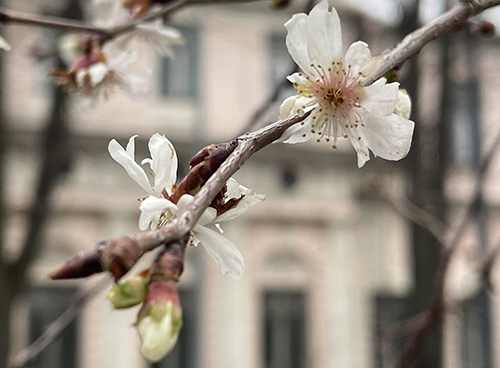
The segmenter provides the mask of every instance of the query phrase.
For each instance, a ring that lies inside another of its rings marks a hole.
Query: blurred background
[[[411,153],[399,163],[372,158],[362,170],[356,166],[356,154],[346,141],[333,151],[328,144],[271,145],[251,158],[235,176],[240,183],[268,196],[266,201],[224,227],[225,235],[237,245],[245,259],[245,275],[239,282],[223,276],[214,262],[200,248],[187,248],[185,271],[179,286],[185,322],[175,350],[160,363],[149,364],[140,356],[138,335],[132,326],[138,310],[113,311],[103,291],[83,306],[82,312],[66,331],[34,361],[33,367],[45,368],[135,367],[140,368],[381,368],[392,367],[412,327],[388,334],[396,325],[424,310],[429,302],[440,250],[438,241],[426,230],[401,216],[387,197],[407,198],[451,225],[468,205],[481,157],[500,132],[500,46],[498,38],[481,38],[471,24],[430,44],[401,68],[398,79],[413,99],[412,119],[417,123]],[[286,49],[284,23],[295,13],[306,10],[306,1],[294,0],[286,7],[272,9],[269,2],[186,7],[165,21],[181,30],[187,44],[177,47],[175,60],[159,58],[149,46],[138,41],[139,67],[154,72],[147,98],[133,99],[119,91],[92,106],[79,96],[68,96],[55,87],[49,73],[61,63],[55,55],[60,31],[16,25],[2,27],[2,34],[14,48],[1,54],[0,154],[1,158],[0,366],[37,338],[74,300],[76,294],[98,283],[99,277],[75,281],[53,282],[46,276],[56,266],[80,250],[90,250],[99,240],[138,232],[138,198],[145,193],[108,154],[107,143],[114,137],[124,146],[131,135],[140,134],[136,144],[137,161],[149,156],[146,142],[155,131],[167,135],[179,152],[179,179],[187,173],[189,159],[206,144],[225,142],[241,133],[276,120],[279,103],[294,92],[292,87],[282,88],[278,100],[250,127],[251,116],[295,67]],[[493,293],[482,293],[459,308],[448,311],[415,363],[415,367],[500,367],[498,300]],[[404,35],[439,15],[454,3],[442,0],[333,0],[342,22],[344,50],[355,40],[367,40],[374,56],[396,45]],[[500,236],[500,160],[495,158],[482,195],[475,203],[475,217],[450,268],[474,268]],[[88,4],[74,0],[2,0],[6,8],[85,20]],[[500,275],[494,267],[492,278],[493,291]],[[497,21],[494,9],[482,17]]]

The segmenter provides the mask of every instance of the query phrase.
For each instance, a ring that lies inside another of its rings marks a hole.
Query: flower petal
[[[135,139],[139,136],[137,135],[133,135],[129,140],[126,147],[126,151],[129,156],[135,161]]]
[[[285,25],[288,31],[286,39],[286,42],[289,53],[300,68],[309,75],[316,76],[316,73],[310,65],[312,63],[326,67],[333,61],[340,60],[342,46],[340,20],[336,11],[333,7],[330,13],[328,10],[329,6],[328,1],[324,0],[313,8],[308,16],[302,13],[294,15]]]
[[[205,249],[210,256],[220,267],[221,272],[224,274],[230,274],[231,277],[235,279],[240,279],[242,276],[244,268],[244,260],[242,255],[233,243],[215,231],[203,226],[197,225],[193,230],[194,235],[198,238]]]
[[[137,33],[151,43],[155,49],[160,55],[172,58],[176,55],[175,54],[172,48],[173,45],[182,45],[185,41],[181,33],[178,29],[164,25],[162,19],[157,19],[156,21],[143,23],[136,27]]]
[[[399,89],[398,92],[398,96],[396,106],[394,112],[396,114],[406,119],[409,119],[411,112],[411,100],[409,96],[409,95],[405,89]]]
[[[142,201],[139,207],[141,214],[139,220],[139,230],[147,230],[149,227],[153,230],[157,228],[161,215],[167,210],[174,215],[178,212],[178,207],[167,199],[153,196],[149,196],[149,197]]]
[[[135,162],[133,156],[132,158],[119,143],[114,139],[109,142],[108,146],[108,150],[112,158],[122,166],[126,171],[129,176],[145,190],[148,194],[153,195],[154,193],[152,189],[146,174],[140,165]]]
[[[395,114],[387,116],[373,115],[367,115],[364,117],[367,118],[364,129],[360,131],[362,138],[374,154],[388,160],[399,160],[403,158],[408,154],[411,144],[414,126],[414,122]]]
[[[197,224],[202,225],[202,226],[213,222],[213,221],[216,217],[217,212],[215,208],[209,207],[205,209],[205,210],[198,221],[197,220]],[[194,198],[193,196],[188,194],[184,194],[179,200],[177,204],[179,211],[184,211],[187,207],[193,200]]]
[[[155,176],[154,189],[157,195],[161,195],[162,190],[166,189],[169,194],[171,194],[172,187],[175,183],[176,179],[178,162],[177,155],[174,147],[170,141],[163,135],[156,133],[150,138],[148,145],[150,152],[152,161],[150,163]]]
[[[351,71],[354,76],[371,61],[371,54],[368,46],[365,42],[357,41],[350,45],[344,57],[344,65],[351,65]]]
[[[88,69],[88,74],[90,78],[90,83],[92,87],[94,87],[103,81],[109,71],[108,65],[105,63],[101,62],[91,65]]]
[[[261,202],[265,199],[265,195],[256,193],[252,190],[240,184],[234,179],[230,178],[227,182],[227,196],[229,199],[234,198],[238,198],[244,195],[242,199],[236,207],[224,213],[220,216],[215,219],[214,222],[225,222],[233,219],[239,216],[245,212],[250,208]]]
[[[364,109],[373,114],[382,115],[390,115],[394,113],[398,97],[398,91],[399,83],[396,82],[387,84],[385,78],[381,78],[371,85],[366,87],[363,89],[364,95],[361,105]]]
[[[353,129],[346,129],[346,133],[350,142],[354,148],[357,154],[357,162],[358,168],[362,168],[366,162],[370,160],[369,151],[366,143],[363,139],[359,140],[359,135],[354,135]],[[356,131],[356,133],[360,133]]]

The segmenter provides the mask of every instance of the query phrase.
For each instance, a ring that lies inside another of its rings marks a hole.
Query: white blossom
[[[316,136],[318,141],[332,142],[332,147],[336,148],[337,138],[341,137],[348,138],[358,154],[358,167],[362,167],[369,159],[369,149],[377,156],[390,160],[398,160],[406,156],[410,147],[414,126],[413,122],[395,113],[398,96],[398,83],[386,83],[385,77],[380,79],[370,86],[364,87],[360,84],[363,80],[379,68],[382,58],[372,58],[367,44],[360,41],[353,43],[342,57],[342,46],[340,21],[335,9],[328,10],[328,2],[324,0],[313,8],[309,15],[296,13],[285,25],[288,31],[286,42],[289,53],[302,71],[288,76],[298,94],[285,100],[280,109],[280,119],[296,113],[302,114],[308,107],[313,109],[311,115],[302,122],[288,129],[279,141],[286,143],[297,143],[306,141]]]
[[[149,163],[154,177],[154,181],[150,179],[140,165],[135,162],[135,136],[131,137],[125,150],[115,139],[109,143],[108,149],[113,159],[123,166],[131,178],[135,181],[148,193],[148,197],[143,200],[140,205],[141,214],[139,220],[139,226],[140,230],[155,229],[164,226],[176,218],[177,214],[185,209],[193,200],[193,196],[184,193],[176,205],[167,198],[172,195],[172,192],[176,180],[177,162],[177,156],[174,148],[168,139],[161,135],[154,133],[149,142],[149,147],[151,158],[143,159],[142,164]],[[261,202],[264,197],[241,185],[231,178],[227,183],[227,199],[243,197],[235,208],[229,210],[217,217],[217,210],[209,206],[205,211],[192,231],[192,239],[195,246],[199,241],[207,252],[219,266],[223,274],[230,274],[233,278],[238,279],[242,276],[244,267],[243,257],[235,245],[223,236],[217,228],[218,223],[228,221],[237,217],[256,204]]]

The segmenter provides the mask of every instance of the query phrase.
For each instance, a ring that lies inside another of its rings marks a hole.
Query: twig
[[[448,233],[448,229],[446,225],[441,222],[437,217],[411,202],[408,198],[405,197],[399,198],[387,191],[387,196],[395,208],[402,216],[430,231],[440,243],[440,245],[445,246],[446,242],[446,237]]]
[[[470,17],[476,15],[487,9],[500,4],[500,0],[472,0],[465,2],[459,2],[448,11],[433,21],[409,34],[392,50],[387,53],[384,58],[384,63],[379,70],[365,80],[362,84],[366,86],[370,85],[391,70],[420,51],[426,44],[447,32],[458,29]]]
[[[31,362],[46,348],[61,334],[78,315],[84,306],[96,295],[103,290],[109,285],[110,281],[108,277],[104,277],[101,281],[91,288],[81,292],[76,297],[72,304],[55,320],[46,328],[42,335],[29,346],[22,350],[9,365],[8,368],[21,368],[26,366]]]
[[[439,265],[435,276],[433,293],[430,305],[426,312],[426,317],[420,328],[405,346],[394,367],[402,368],[408,365],[413,359],[427,339],[428,336],[434,327],[440,320],[444,311],[444,286],[447,269],[454,254],[458,247],[459,242],[463,236],[475,211],[475,203],[481,195],[484,179],[489,169],[493,158],[500,147],[500,133],[482,161],[478,171],[476,183],[471,201],[464,216],[455,230],[451,231],[443,248]]]
[[[51,28],[61,29],[66,31],[90,33],[100,34],[106,39],[110,39],[124,33],[132,31],[138,25],[155,19],[160,17],[164,17],[188,5],[201,5],[231,3],[251,2],[259,0],[176,0],[176,1],[166,4],[157,10],[151,12],[142,17],[118,26],[107,28],[97,27],[87,23],[76,21],[55,17],[43,16],[15,11],[4,8],[0,8],[0,23],[12,23]]]

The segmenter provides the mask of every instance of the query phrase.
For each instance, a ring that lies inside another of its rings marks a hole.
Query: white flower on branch
[[[285,143],[297,143],[306,141],[316,136],[318,141],[332,142],[335,149],[338,137],[348,138],[358,155],[358,167],[362,167],[369,159],[369,149],[377,156],[390,160],[399,160],[406,156],[409,150],[415,123],[395,113],[398,96],[398,83],[387,83],[385,78],[380,79],[370,86],[364,87],[360,83],[381,65],[382,57],[372,58],[367,44],[359,41],[352,44],[342,57],[341,25],[337,12],[334,8],[329,12],[328,2],[324,0],[313,8],[309,15],[303,13],[294,15],[285,25],[288,31],[286,42],[289,53],[302,71],[288,76],[298,94],[285,100],[280,108],[280,119],[296,113],[302,114],[307,107],[314,107],[310,116],[300,125],[294,126],[287,130],[280,140]]]
[[[143,40],[152,45],[156,52],[163,56],[173,58],[175,55],[173,46],[184,44],[184,39],[180,31],[176,28],[164,25],[162,19],[159,18],[153,21],[144,22],[136,26],[134,30],[117,37],[116,42],[124,49],[128,49],[130,41],[136,38]],[[99,26],[112,27],[121,25],[130,20],[137,17],[142,16],[150,9],[150,5],[149,1],[139,0],[132,1],[114,0],[94,0],[93,15],[93,23]]]
[[[140,203],[141,214],[139,220],[139,228],[143,230],[160,228],[174,220],[179,212],[184,210],[193,200],[193,196],[185,194],[174,204],[170,199],[175,189],[176,174],[178,165],[176,152],[170,141],[165,137],[156,133],[151,138],[148,145],[150,150],[151,158],[144,159],[141,164],[149,163],[154,180],[149,179],[147,174],[139,164],[135,162],[135,136],[131,137],[125,150],[115,139],[111,141],[108,146],[109,153],[115,161],[122,165],[132,179],[138,183],[149,195]],[[217,216],[217,210],[211,207],[207,208],[192,231],[192,241],[195,246],[200,242],[208,253],[220,267],[222,274],[230,274],[233,278],[238,279],[243,275],[244,261],[241,254],[234,244],[219,233],[221,228],[217,229],[219,223],[231,220],[246,212],[249,208],[261,202],[264,197],[241,185],[234,178],[227,181],[226,199],[241,198],[235,207]]]
[[[84,55],[78,58],[68,70],[55,70],[52,74],[58,84],[64,86],[67,92],[78,92],[86,96],[96,100],[101,97],[106,99],[117,87],[127,92],[132,95],[138,95],[143,94],[141,90],[148,78],[129,73],[129,66],[137,61],[137,52],[124,52],[117,48],[114,43],[108,43],[101,49],[98,40],[90,40],[90,50]],[[76,45],[69,42],[65,45],[69,48],[64,54],[69,61],[72,56],[70,49]]]

